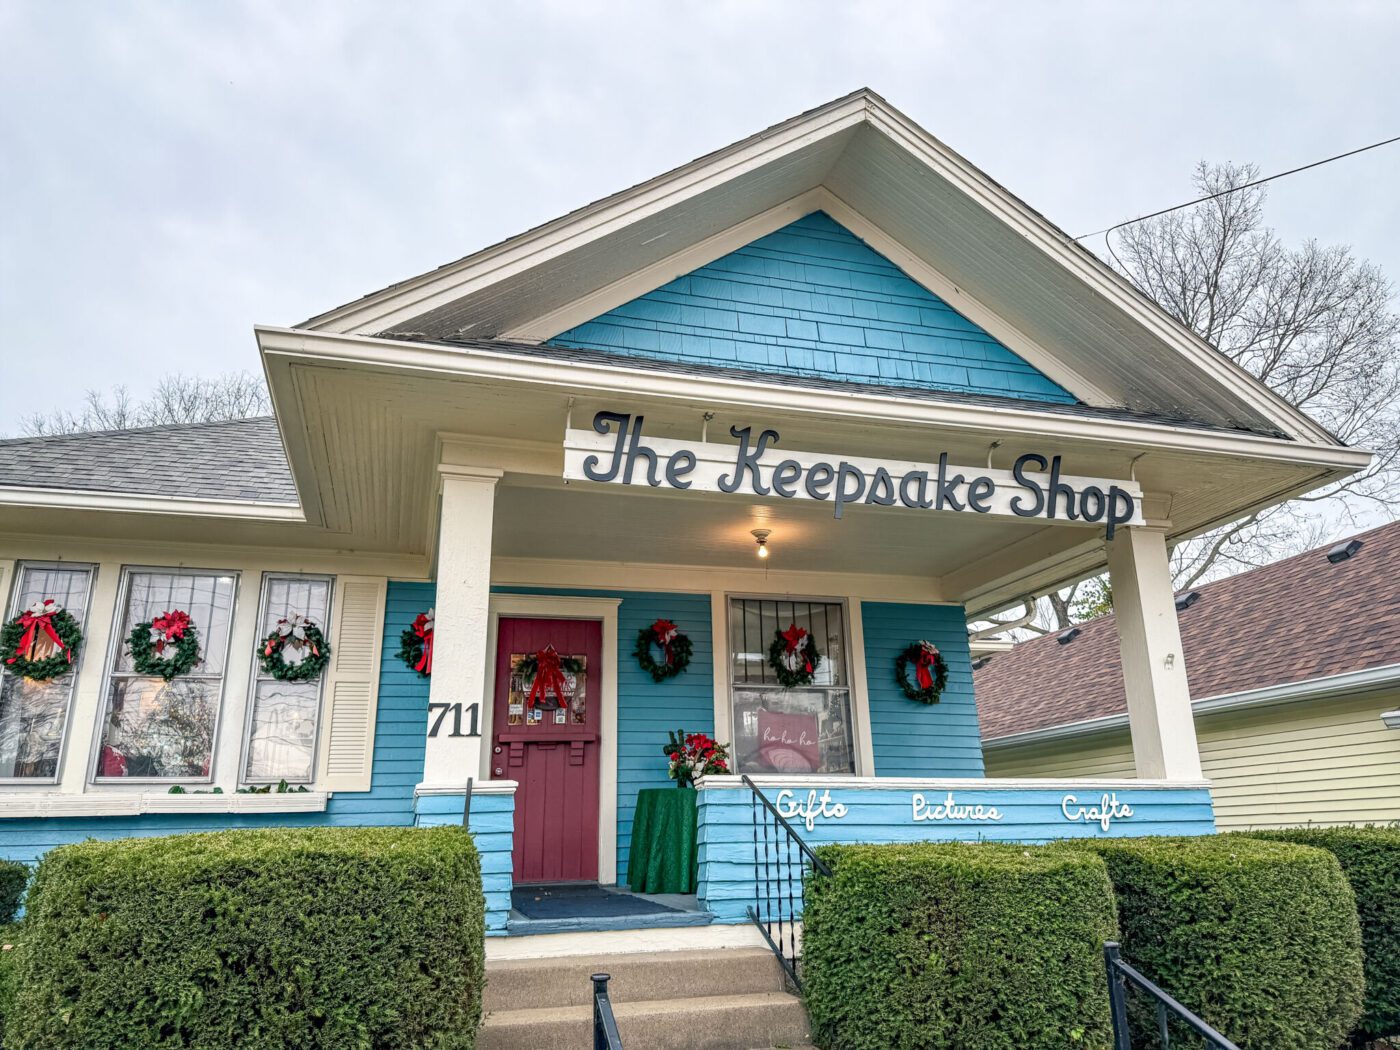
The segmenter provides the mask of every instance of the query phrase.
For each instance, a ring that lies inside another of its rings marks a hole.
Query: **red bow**
[[[802,656],[805,668],[805,673],[811,674],[813,669],[804,644],[809,632],[793,623],[781,636],[785,642],[785,652],[789,654],[800,651]]]
[[[935,684],[932,672],[940,653],[931,643],[920,643],[918,654],[916,658],[916,678],[921,689],[929,689]]]
[[[42,630],[58,649],[65,652],[68,662],[72,663],[72,652],[65,647],[52,624],[52,618],[60,609],[51,600],[43,603],[44,610],[53,606],[52,610],[37,614],[26,610],[18,619],[25,629],[14,655],[8,659],[7,664],[14,665],[22,656],[28,660],[33,660],[33,649],[37,632]]]
[[[431,675],[434,632],[434,617],[430,613],[420,613],[413,622],[412,629],[417,637],[423,641],[423,652],[418,662],[415,666],[415,671]]]
[[[175,610],[166,612],[152,620],[151,627],[153,634],[158,632],[161,636],[153,639],[156,653],[162,654],[167,643],[180,640],[185,634],[190,625],[190,616],[182,610]]]
[[[672,644],[677,634],[677,628],[674,623],[664,618],[657,620],[650,629],[656,641],[662,648],[668,665],[672,662]]]
[[[545,699],[549,691],[553,691],[561,707],[566,705],[563,691],[567,683],[562,672],[559,655],[553,646],[550,645],[536,653],[536,673],[527,700],[527,707],[531,708]]]

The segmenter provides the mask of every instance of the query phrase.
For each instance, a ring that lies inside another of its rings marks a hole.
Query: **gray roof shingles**
[[[0,486],[79,490],[192,499],[255,501],[295,505],[299,502],[275,420],[270,416],[219,422],[184,424],[0,440]]]

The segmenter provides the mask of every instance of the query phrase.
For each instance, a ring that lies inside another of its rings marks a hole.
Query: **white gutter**
[[[1198,716],[1259,706],[1324,698],[1345,693],[1357,693],[1393,685],[1400,686],[1400,663],[1291,683],[1203,698],[1192,702],[1193,715]],[[1126,727],[1130,724],[1126,711],[1115,714],[1001,736],[983,741],[983,750],[992,750],[1077,737]],[[1381,716],[1389,728],[1400,728],[1400,709]]]
[[[0,486],[0,505],[56,509],[229,518],[303,524],[306,520],[299,504],[269,501],[230,499],[207,499],[80,489],[61,489],[19,486]]]

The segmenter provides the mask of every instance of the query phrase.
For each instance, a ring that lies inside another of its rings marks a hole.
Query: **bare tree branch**
[[[267,414],[270,410],[270,400],[263,379],[245,371],[212,377],[201,377],[173,374],[162,377],[152,394],[143,401],[134,403],[127,388],[120,385],[105,393],[88,389],[81,412],[59,410],[34,414],[21,420],[21,432],[32,437],[85,431],[126,429],[165,424],[215,422]]]

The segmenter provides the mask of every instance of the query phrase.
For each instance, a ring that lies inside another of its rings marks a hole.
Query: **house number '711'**
[[[449,737],[479,737],[479,704],[472,704],[466,710],[469,718],[470,728],[468,732],[463,732],[463,706],[460,702],[448,704],[448,703],[429,703],[428,708],[430,718],[436,710],[436,718],[432,721],[428,734],[429,738],[437,737],[449,712],[452,716],[452,728]]]

